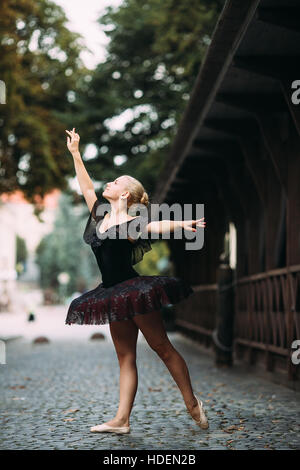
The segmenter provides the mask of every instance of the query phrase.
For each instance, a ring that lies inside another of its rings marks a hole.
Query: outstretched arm
[[[145,226],[145,230],[149,233],[168,233],[173,232],[179,228],[183,228],[184,230],[193,231],[195,232],[198,229],[195,227],[201,227],[205,228],[206,224],[204,218],[193,220],[184,220],[174,221],[170,220],[154,221],[149,223]]]
[[[75,129],[74,127],[72,131],[66,130],[70,137],[67,136],[67,146],[73,157],[76,174],[82,193],[88,206],[90,213],[97,198],[92,181],[88,174],[81,157],[79,150],[79,142],[80,138],[79,134],[75,133]]]

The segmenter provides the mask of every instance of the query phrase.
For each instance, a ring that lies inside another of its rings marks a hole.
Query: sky
[[[106,7],[109,6],[116,7],[123,3],[123,0],[55,0],[55,3],[62,7],[65,11],[68,20],[67,27],[72,31],[80,33],[83,37],[86,46],[91,49],[92,53],[87,52],[80,55],[86,67],[92,70],[100,62],[104,62],[105,56],[106,46],[109,40],[105,34],[101,29],[101,25],[97,22],[97,18],[104,13]]]

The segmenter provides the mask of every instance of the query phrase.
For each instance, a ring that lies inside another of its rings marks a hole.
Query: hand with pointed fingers
[[[184,230],[186,230],[196,232],[198,227],[203,228],[205,228],[206,224],[205,220],[204,222],[204,216],[203,218],[194,220],[185,220],[181,221],[181,225]]]
[[[65,130],[70,135],[68,136],[67,137],[67,146],[72,155],[74,153],[75,153],[79,151],[79,144],[80,138],[79,134],[75,133],[75,129],[74,127],[72,131]]]

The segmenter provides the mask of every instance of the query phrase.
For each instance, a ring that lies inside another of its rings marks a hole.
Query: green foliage
[[[224,1],[218,0],[165,0],[125,0],[118,9],[108,8],[99,21],[109,38],[107,59],[97,67],[87,93],[82,99],[82,115],[88,125],[87,133],[89,140],[99,148],[96,160],[86,162],[95,179],[104,180],[115,178],[121,173],[130,174],[141,180],[151,197],[158,177],[175,135],[178,123],[183,113],[217,19]],[[122,130],[109,130],[109,123],[106,119],[115,117],[126,111],[131,110],[133,118]],[[120,166],[113,160],[116,155],[125,156],[125,162]]]
[[[168,260],[170,253],[167,243],[161,240],[156,242],[152,244],[152,250],[146,253],[142,261],[133,267],[139,274],[144,275],[172,275],[172,271],[171,266],[168,265],[168,268],[165,270],[160,270],[159,265],[160,260],[164,259]]]
[[[41,277],[40,281],[43,288],[51,287],[56,289],[59,287],[58,276],[61,272],[65,272],[69,274],[70,278],[66,292],[69,295],[78,290],[88,290],[96,282],[100,282],[99,270],[94,256],[89,246],[84,243],[82,238],[88,214],[86,210],[77,215],[72,205],[72,198],[68,195],[61,195],[58,213],[54,224],[54,228],[52,232],[44,237],[37,248],[36,253],[36,261],[40,269]]]
[[[0,59],[0,78],[5,82],[7,91],[6,104],[0,106],[0,192],[10,192],[20,188],[29,201],[35,203],[39,200],[35,196],[42,196],[52,189],[66,187],[66,178],[73,170],[72,159],[63,158],[66,148],[65,129],[70,120],[74,106],[70,99],[70,91],[80,89],[83,76],[86,72],[78,55],[83,48],[78,41],[80,35],[69,31],[65,24],[67,20],[62,9],[50,0],[1,0],[0,29],[1,54]]]
[[[130,174],[142,181],[151,198],[155,186],[176,132],[224,0],[125,0],[117,10],[109,7],[98,21],[110,40],[107,50],[107,59],[93,71],[86,69],[78,56],[83,49],[79,42],[80,35],[67,30],[65,13],[51,0],[1,0],[0,29],[1,54],[0,59],[0,77],[7,85],[7,104],[0,106],[0,193],[21,189],[29,201],[35,205],[38,215],[40,198],[54,188],[67,189],[67,176],[74,175],[73,161],[66,147],[65,129],[75,127],[81,136],[80,148],[83,155],[87,144],[93,143],[99,152],[95,159],[86,161],[87,169],[94,180],[107,181],[121,174]],[[108,121],[126,111],[132,112],[132,119],[120,130],[112,130]],[[116,160],[115,156],[124,156],[124,164]]]

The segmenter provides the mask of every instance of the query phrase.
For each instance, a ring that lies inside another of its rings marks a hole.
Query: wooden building
[[[300,2],[289,0],[227,0],[219,19],[173,143],[170,153],[155,190],[154,199],[156,203],[203,203],[206,224],[203,249],[196,251],[185,251],[183,240],[169,240],[176,272],[194,286],[196,293],[186,301],[185,307],[176,307],[176,322],[179,329],[211,348],[228,353],[269,377],[295,388],[299,386],[300,374],[296,351],[294,340],[300,340]],[[227,240],[236,232],[236,265],[232,267],[226,252]]]

